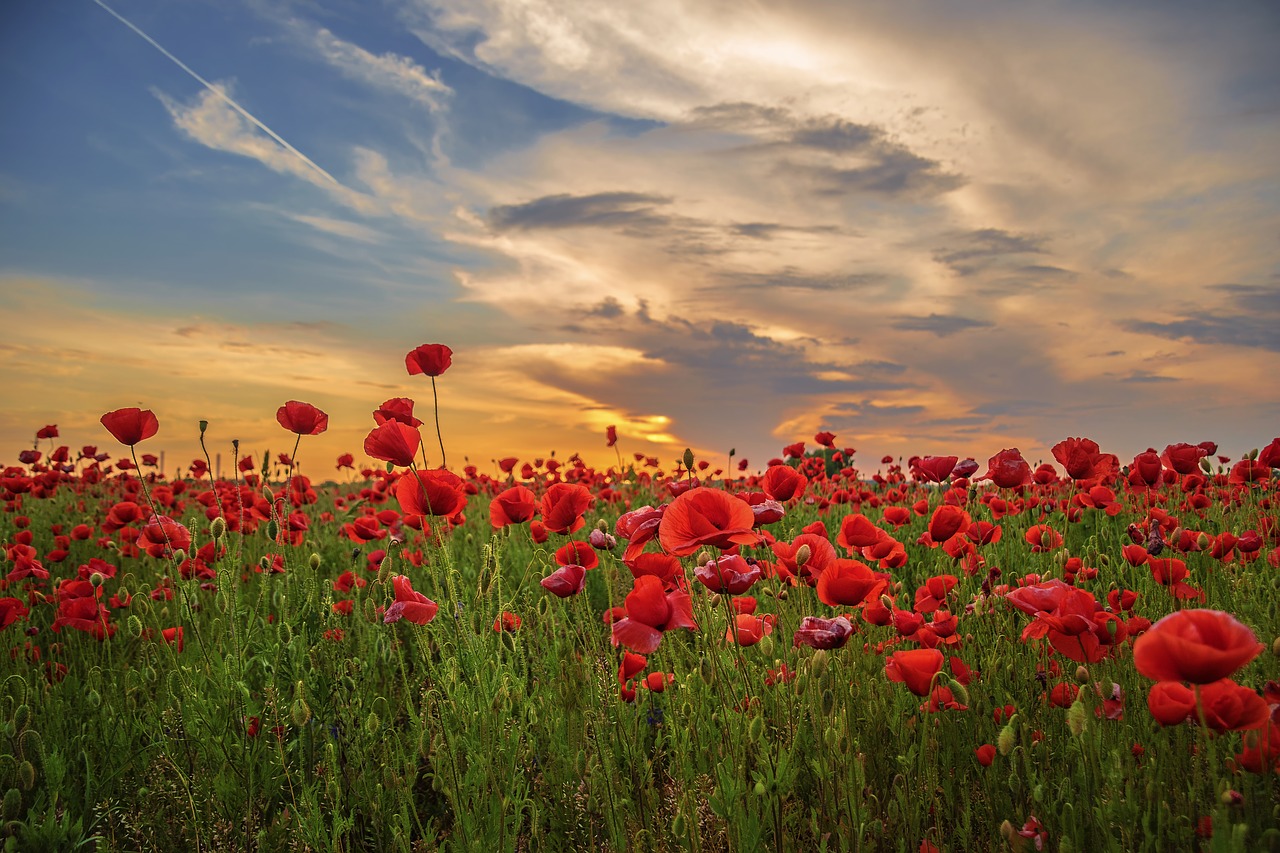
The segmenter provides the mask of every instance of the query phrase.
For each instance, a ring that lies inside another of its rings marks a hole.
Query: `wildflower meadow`
[[[574,455],[454,466],[436,414],[448,401],[449,347],[428,343],[405,357],[433,408],[399,397],[374,408],[364,446],[331,462],[308,455],[307,439],[328,429],[328,415],[306,401],[284,401],[275,416],[292,451],[271,457],[220,434],[216,422],[175,423],[139,407],[106,412],[96,433],[66,437],[51,423],[2,470],[0,590],[0,831],[6,850],[485,851],[1011,851],[1280,850],[1280,440],[1259,435],[1259,450],[1179,443],[1120,460],[1087,438],[1065,437],[1042,463],[1009,448],[982,462],[957,454],[863,461],[827,431],[755,465],[733,453],[663,459],[625,451],[626,435],[602,434],[616,461],[601,470]],[[199,435],[205,455],[166,473],[150,448],[161,433]],[[209,449],[233,457],[230,476],[216,476]]]

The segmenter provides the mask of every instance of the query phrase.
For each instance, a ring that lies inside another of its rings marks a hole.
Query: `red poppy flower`
[[[421,593],[414,591],[409,578],[402,575],[396,575],[391,578],[396,597],[394,603],[388,607],[384,615],[384,624],[391,624],[403,618],[415,624],[426,625],[435,617],[439,609],[437,604]]]
[[[1199,469],[1200,460],[1209,454],[1202,446],[1183,443],[1167,445],[1160,457],[1164,465],[1182,475],[1195,474]]]
[[[27,618],[29,610],[20,599],[13,597],[0,598],[0,631],[8,627],[18,620]]]
[[[939,575],[927,579],[915,592],[914,611],[920,614],[933,613],[942,607],[948,594],[958,583],[958,578],[952,575]]]
[[[846,517],[842,521],[840,530],[836,542],[850,552],[874,545],[879,541],[884,532],[860,512]]]
[[[675,556],[687,556],[706,546],[727,549],[737,544],[752,545],[760,538],[753,531],[755,516],[749,505],[720,490],[702,487],[693,489],[675,498],[667,508],[660,523],[658,536],[664,551]]]
[[[517,485],[498,494],[489,505],[491,526],[495,529],[532,520],[538,508],[538,502],[534,493],[526,487]]]
[[[758,617],[752,614],[737,614],[735,618],[735,624],[727,627],[725,639],[727,643],[737,642],[741,647],[749,647],[758,643],[766,636],[772,633],[777,618],[775,614],[766,614]]]
[[[667,592],[660,578],[649,576],[636,578],[633,590],[625,598],[626,617],[614,621],[612,625],[612,641],[614,645],[623,645],[639,654],[650,654],[657,648],[665,631],[677,628],[697,629],[697,625],[693,618],[692,603],[688,593],[678,589]]]
[[[793,637],[793,645],[797,647],[805,645],[815,649],[834,649],[843,647],[854,632],[853,624],[844,616],[828,619],[810,616],[804,618]]]
[[[174,646],[177,652],[182,652],[184,648],[184,630],[182,626],[162,629],[161,633],[162,637],[167,644]]]
[[[594,503],[595,499],[586,487],[575,483],[555,483],[549,487],[542,499],[540,506],[542,521],[547,531],[566,535],[576,531],[586,525],[583,515]]]
[[[560,598],[568,598],[581,592],[585,585],[585,567],[578,565],[564,565],[540,581],[541,586]]]
[[[36,439],[49,439],[59,437],[59,433],[57,425],[47,425],[36,432]]]
[[[1032,547],[1032,553],[1041,553],[1053,550],[1063,545],[1063,538],[1061,534],[1046,525],[1033,525],[1024,533],[1024,538]]]
[[[1262,728],[1268,723],[1270,708],[1265,699],[1249,687],[1239,684],[1227,678],[1200,687],[1200,697],[1206,724],[1216,732],[1239,731]]]
[[[647,660],[645,656],[627,651],[624,651],[622,659],[620,662],[618,673],[618,684],[624,684],[643,670],[647,664]]]
[[[928,529],[929,537],[935,545],[943,544],[963,529],[967,529],[971,522],[970,516],[959,506],[944,504],[937,507],[930,520]]]
[[[434,516],[453,517],[466,507],[467,497],[463,481],[456,475],[445,469],[435,469],[428,471],[408,472],[399,478],[395,486],[396,496],[404,516]]]
[[[189,551],[191,544],[191,536],[186,527],[169,517],[152,515],[144,528],[137,544],[153,557],[172,557],[175,551]]]
[[[980,765],[984,767],[988,767],[992,765],[997,751],[995,746],[991,744],[983,744],[975,750],[975,755]]]
[[[724,594],[738,595],[747,592],[761,576],[761,569],[757,564],[748,562],[739,555],[724,555],[717,559],[709,560],[694,571],[696,579],[713,592]]]
[[[452,351],[448,346],[440,344],[425,344],[414,349],[406,355],[406,365],[409,375],[424,375],[432,377],[439,376],[451,366]]]
[[[1135,476],[1140,484],[1144,484],[1149,487],[1155,486],[1161,482],[1163,475],[1163,465],[1159,455],[1151,447],[1136,456],[1131,464],[1131,483]]]
[[[278,409],[276,416],[279,423],[285,429],[298,435],[316,435],[324,432],[328,425],[328,415],[311,404],[297,401],[288,401]]]
[[[941,672],[944,661],[943,653],[935,649],[918,649],[894,652],[886,661],[885,668],[886,676],[892,681],[905,683],[909,690],[917,696],[925,696],[930,693],[934,677]]]
[[[956,456],[927,456],[913,460],[914,464],[910,465],[914,477],[918,480],[924,482],[942,482],[950,477],[959,460]]]
[[[599,559],[595,552],[589,544],[581,541],[574,540],[568,542],[555,551],[554,558],[557,564],[561,566],[574,565],[580,565],[587,570],[593,569],[599,565]]]
[[[1002,450],[997,454],[989,459],[987,472],[977,479],[989,479],[997,486],[1001,488],[1014,488],[1028,484],[1031,479],[1031,469],[1017,448]]]
[[[1052,449],[1053,456],[1064,468],[1067,474],[1072,480],[1079,481],[1097,478],[1108,469],[1107,456],[1101,453],[1099,445],[1089,438],[1067,438],[1057,443]]]
[[[352,454],[348,453],[344,453],[337,457],[336,469],[340,470],[343,468],[354,469],[354,458]]]
[[[1280,468],[1280,436],[1270,442],[1267,446],[1260,451],[1256,460],[1258,464],[1274,469]]]
[[[1144,676],[1159,681],[1184,681],[1196,684],[1207,684],[1229,677],[1259,654],[1264,648],[1251,630],[1228,613],[1207,609],[1192,609],[1174,612],[1152,625],[1134,644],[1134,665]]]
[[[132,446],[158,433],[158,421],[152,410],[142,410],[138,408],[124,408],[104,414],[99,421],[122,444]]]
[[[615,425],[610,425],[606,427],[607,448],[615,446],[618,439],[616,427]]]
[[[820,600],[827,605],[834,607],[852,607],[879,595],[887,585],[887,580],[859,561],[840,559],[818,576],[816,591]]]
[[[364,442],[364,452],[372,458],[390,462],[396,466],[407,467],[412,465],[421,440],[420,434],[415,427],[393,418],[383,421],[369,433]]]
[[[762,490],[769,499],[784,503],[803,494],[808,483],[808,478],[795,469],[787,465],[775,465],[768,468],[763,479]]]
[[[380,425],[393,420],[411,427],[418,427],[422,425],[422,421],[413,416],[414,400],[407,398],[393,398],[386,401],[376,410],[372,413],[376,423]]]
[[[834,441],[835,435],[828,431],[822,431],[817,433],[814,437],[815,442],[821,446],[834,449]]]

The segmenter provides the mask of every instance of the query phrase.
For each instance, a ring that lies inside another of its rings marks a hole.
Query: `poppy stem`
[[[436,430],[442,456],[441,463],[441,469],[447,467],[445,452],[441,434],[438,410],[438,400],[435,376],[431,376],[433,395],[433,406]]]

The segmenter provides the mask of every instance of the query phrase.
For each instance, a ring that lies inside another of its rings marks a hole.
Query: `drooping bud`
[[[300,728],[306,725],[311,719],[311,711],[304,698],[304,684],[300,679],[295,686],[295,698],[290,707],[290,714],[291,720],[295,726]]]
[[[1067,711],[1067,724],[1069,729],[1074,736],[1079,737],[1083,732],[1086,726],[1087,718],[1086,709],[1083,700],[1083,694],[1080,694]]]

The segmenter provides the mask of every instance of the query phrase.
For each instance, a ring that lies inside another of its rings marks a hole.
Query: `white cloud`
[[[438,76],[429,73],[410,58],[392,53],[375,54],[335,36],[326,28],[315,29],[312,42],[322,57],[347,77],[372,86],[396,92],[434,111],[442,109],[446,99],[454,92]]]

